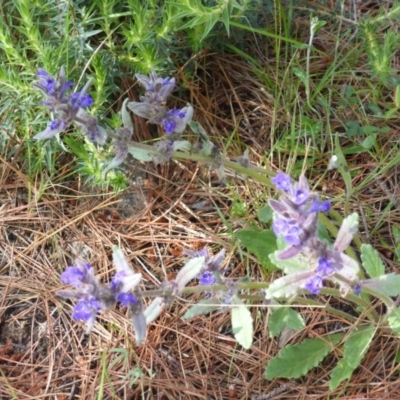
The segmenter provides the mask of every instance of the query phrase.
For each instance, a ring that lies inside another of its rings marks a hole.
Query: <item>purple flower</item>
[[[296,190],[292,198],[293,202],[297,205],[301,205],[305,203],[309,199],[310,193],[307,189],[300,189]]]
[[[76,266],[67,267],[61,276],[61,280],[65,283],[76,287],[72,290],[61,290],[57,292],[60,296],[78,301],[74,308],[73,318],[77,320],[82,320],[86,322],[87,326],[87,333],[89,333],[93,326],[98,312],[108,308],[120,302],[125,306],[130,307],[131,311],[137,313],[142,308],[141,304],[135,296],[129,292],[137,286],[141,279],[141,274],[134,274],[132,269],[127,262],[121,250],[115,248],[113,254],[114,262],[116,266],[117,272],[109,284],[101,284],[98,279],[94,274],[93,268],[87,263],[78,260]]]
[[[136,74],[136,77],[139,81],[144,87],[146,91],[146,95],[141,97],[141,99],[144,102],[155,105],[159,105],[164,104],[167,98],[174,89],[176,87],[174,78],[166,78],[158,77],[156,71],[152,70],[149,77],[141,74]]]
[[[128,275],[128,272],[126,271],[121,270],[121,271],[116,272],[112,278],[110,283],[110,287],[112,291],[117,291],[118,287],[122,284],[122,280]]]
[[[63,283],[71,285],[78,287],[86,283],[90,282],[90,281],[94,275],[91,265],[78,260],[77,262],[77,266],[73,266],[69,267],[62,273],[60,278]]]
[[[67,124],[64,120],[60,119],[55,119],[50,122],[45,130],[34,136],[34,139],[39,140],[47,139],[52,137],[59,133],[63,132],[67,127]]]
[[[57,115],[57,119],[51,122],[45,130],[34,136],[34,139],[41,140],[50,138],[68,128],[74,122],[78,124],[82,129],[84,134],[87,135],[92,142],[97,142],[104,145],[107,135],[106,130],[98,125],[96,118],[90,116],[83,111],[83,108],[89,107],[93,105],[93,98],[87,93],[93,80],[89,80],[82,89],[67,96],[67,91],[73,86],[72,82],[66,80],[64,67],[61,68],[57,79],[41,68],[37,74],[40,82],[32,84],[37,88],[47,97],[43,104],[49,107],[51,111]]]
[[[102,308],[100,302],[93,297],[87,300],[82,300],[77,303],[74,308],[73,317],[76,320],[82,320],[91,325],[93,325],[96,318],[97,314]]]
[[[353,293],[357,296],[360,295],[362,289],[360,284],[356,284],[353,289]]]
[[[100,144],[104,144],[108,136],[106,130],[98,124],[97,119],[84,111],[83,108],[80,107],[75,119],[76,124],[80,126],[84,135],[88,136],[89,140],[92,142],[96,142]]]
[[[320,293],[320,289],[322,288],[323,284],[323,278],[319,275],[315,275],[305,284],[305,288],[313,294],[315,295]]]
[[[192,118],[193,114],[193,109],[190,105],[181,109],[175,109],[167,111],[163,119],[162,120],[162,124],[164,129],[167,134],[176,133],[182,133]]]
[[[163,118],[163,127],[166,133],[169,134],[173,132],[176,125],[174,121],[170,119],[165,118],[164,120]]]
[[[299,224],[293,220],[288,220],[284,218],[275,218],[273,222],[273,230],[276,236],[282,235],[286,243],[296,246],[300,245],[301,241],[300,237],[301,231]]]
[[[67,104],[69,100],[69,96],[66,96],[66,92],[73,86],[73,83],[69,81],[66,81],[65,72],[64,68],[62,67],[57,78],[57,79],[43,69],[39,69],[37,73],[38,79],[39,77],[39,82],[33,84],[33,86],[39,89],[48,98],[42,103],[49,107],[52,111],[56,111],[57,106],[63,104]]]
[[[217,280],[220,276],[221,267],[225,257],[225,249],[221,249],[215,256],[211,256],[207,248],[195,251],[184,249],[184,253],[192,258],[205,257],[204,265],[201,270],[199,276],[199,281],[200,285],[206,286],[215,284]]]
[[[318,265],[316,269],[316,273],[321,276],[323,277],[332,275],[335,271],[335,270],[332,266],[332,261],[326,258],[322,257],[321,256],[318,260]]]
[[[318,212],[329,212],[331,205],[330,201],[329,200],[322,203],[321,203],[317,200],[319,199],[315,200],[311,206],[308,211],[309,213]]]
[[[120,293],[116,296],[116,300],[124,305],[125,307],[137,305],[138,301],[134,295],[130,293]]]
[[[287,193],[292,189],[291,179],[287,174],[283,173],[278,173],[275,177],[271,179],[271,181],[277,188],[277,189]]]
[[[89,107],[93,105],[93,101],[92,97],[88,94],[83,94],[80,92],[75,92],[71,94],[70,101],[71,105],[76,108],[82,108]]]
[[[134,296],[129,293],[130,291],[134,290],[141,280],[141,274],[135,273],[132,268],[127,261],[123,253],[119,248],[115,247],[113,251],[113,260],[116,267],[117,271],[111,281],[110,285],[110,289],[114,296],[116,300],[121,302],[126,306],[129,302],[132,304],[136,304],[136,301],[133,300]]]
[[[214,274],[208,271],[207,271],[203,273],[202,273],[199,279],[200,285],[206,286],[214,284],[216,280]]]
[[[111,292],[106,286],[101,284],[95,276],[94,271],[90,264],[78,260],[75,266],[69,267],[62,273],[61,278],[62,282],[74,286],[74,290],[61,290],[56,293],[60,296],[78,301],[74,308],[73,317],[76,320],[84,320],[87,325],[87,333],[91,330],[95,321],[97,313],[101,310],[106,308],[115,303]]]
[[[43,91],[47,94],[51,96],[57,95],[56,94],[56,90],[58,87],[58,83],[55,78],[46,71],[43,69],[39,69],[36,75],[40,78],[38,84]],[[64,94],[68,87],[72,86],[72,82],[66,82],[63,87],[64,91]]]

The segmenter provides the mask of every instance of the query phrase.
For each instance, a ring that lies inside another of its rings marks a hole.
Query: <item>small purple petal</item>
[[[361,290],[362,289],[360,284],[356,284],[353,289],[353,293],[358,296],[359,294],[360,296]]]
[[[335,271],[333,267],[330,265],[332,265],[332,261],[326,258],[322,257],[318,259],[318,265],[316,269],[316,273],[323,277],[332,275]]]
[[[163,127],[165,131],[167,134],[171,134],[174,130],[175,126],[176,125],[174,121],[166,118],[164,119],[163,120]]]
[[[273,230],[276,236],[282,235],[286,242],[293,245],[298,246],[301,242],[300,238],[301,230],[299,226],[296,222],[284,219],[285,218],[275,218],[273,224]]]
[[[88,322],[91,320],[96,317],[97,312],[101,310],[101,306],[99,301],[93,298],[88,301],[84,300],[82,300],[75,305],[74,309],[73,318],[76,320],[85,320],[83,321]]]
[[[135,296],[133,294],[129,293],[121,293],[117,295],[116,298],[117,301],[122,303],[125,307],[128,307],[130,305],[135,305],[137,304],[137,300]]]
[[[291,179],[287,174],[283,173],[278,173],[275,177],[271,179],[271,182],[280,190],[287,193],[292,188]]]
[[[315,295],[320,293],[320,289],[322,288],[323,284],[323,279],[321,276],[317,275],[316,275],[310,279],[305,285],[305,289],[309,291],[313,294]]]
[[[58,132],[62,131],[66,129],[66,124],[63,120],[59,119],[56,119],[51,121],[48,128],[52,131]]]
[[[82,97],[81,92],[76,92],[71,95],[70,100],[71,104],[75,107],[82,108],[89,107],[93,105],[93,101],[92,97],[88,94],[87,94],[83,96]]]
[[[208,272],[205,272],[201,275],[199,280],[200,284],[201,285],[205,286],[212,285],[215,283],[215,278],[213,273],[206,271]]]
[[[309,210],[308,211],[309,213],[320,212],[329,212],[331,205],[330,200],[320,203],[317,199],[311,206]]]
[[[122,285],[123,285],[123,279],[127,277],[128,276],[128,272],[123,270],[119,271],[112,277],[111,284],[110,283],[111,290],[116,291],[117,291],[119,286]]]
[[[300,205],[305,203],[309,198],[310,193],[309,192],[308,190],[299,189],[297,190],[296,190],[292,200],[293,200],[296,205]]]
[[[60,278],[63,283],[75,286],[80,286],[83,282],[87,275],[84,271],[77,267],[69,267],[61,274]]]

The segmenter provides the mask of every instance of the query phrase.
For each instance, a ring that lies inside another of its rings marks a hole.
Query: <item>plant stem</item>
[[[357,319],[357,318],[341,310],[338,310],[330,306],[323,304],[317,300],[298,296],[292,301],[307,306],[317,306],[322,307],[331,314],[336,315],[354,323]],[[220,284],[215,285],[188,287],[184,288],[182,292],[184,294],[189,294],[207,292],[227,291],[226,285]],[[235,287],[238,291],[256,289],[260,290],[267,289],[271,285],[267,282],[251,282],[249,283],[238,283]],[[170,296],[174,293],[171,288],[163,289],[150,290],[140,293],[145,297],[166,297]],[[349,294],[345,297],[349,300],[366,309],[370,308],[370,305],[362,299],[353,295]],[[239,298],[251,301],[265,301],[265,296],[261,295],[239,295]],[[324,294],[332,295],[336,297],[342,297],[340,291],[336,289],[325,288],[320,291]],[[369,311],[368,313],[373,321],[377,322],[378,316],[374,311]]]
[[[236,162],[223,159],[222,162],[225,167],[238,173],[239,174],[243,174],[265,184],[270,187],[273,187],[269,179],[276,173],[266,168],[258,167],[254,166],[246,167]],[[188,153],[180,151],[173,152],[172,158],[176,160],[190,160],[198,162],[203,162],[211,164],[215,161],[213,157],[203,155],[196,153]],[[149,145],[129,140],[125,143],[130,147],[137,149],[146,151],[149,155],[159,155],[159,149]],[[111,138],[118,139],[120,138],[113,133],[107,133]]]

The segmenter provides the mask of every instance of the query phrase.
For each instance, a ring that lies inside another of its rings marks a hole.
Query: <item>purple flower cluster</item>
[[[61,290],[56,293],[62,297],[68,298],[78,301],[74,307],[73,316],[74,320],[82,320],[87,323],[87,333],[92,329],[98,313],[113,306],[118,302],[131,309],[131,313],[135,312],[137,307],[142,308],[137,297],[132,292],[141,281],[141,274],[135,274],[127,262],[121,250],[114,250],[114,261],[117,271],[109,284],[102,284],[94,274],[93,267],[89,264],[78,260],[75,266],[67,267],[61,276],[62,282],[75,287],[71,290]]]
[[[343,288],[347,290],[349,287],[348,282],[357,282],[358,263],[350,258],[343,252],[349,244],[357,230],[358,221],[351,216],[344,221],[332,249],[327,243],[318,237],[317,232],[318,213],[330,211],[330,201],[320,202],[318,194],[310,191],[306,178],[302,175],[297,182],[292,183],[290,177],[283,173],[279,173],[271,181],[283,194],[279,200],[269,200],[270,205],[274,212],[273,219],[273,229],[276,235],[282,237],[288,246],[283,250],[276,253],[276,259],[281,261],[298,257],[302,259],[308,258],[308,263],[301,263],[303,271],[291,274],[278,279],[271,287],[270,294],[277,288],[288,287],[293,293],[298,289],[305,289],[313,294],[318,294],[323,286],[324,279],[328,279],[339,284]]]
[[[287,253],[289,259],[301,251],[308,241],[316,237],[318,212],[328,212],[330,208],[330,201],[320,203],[318,194],[310,192],[306,178],[302,175],[297,183],[292,184],[289,176],[283,173],[279,173],[270,181],[280,190],[285,194],[278,201],[274,200],[269,201],[270,206],[274,210],[273,229],[277,236],[282,235],[287,244],[291,245]]]
[[[305,288],[313,294],[318,294],[323,285],[323,279],[332,275],[335,271],[332,266],[332,261],[328,259],[322,257],[318,259],[318,265],[315,271],[315,275],[308,280],[305,285]]]
[[[153,69],[149,77],[139,74],[136,77],[146,90],[145,95],[140,97],[141,102],[130,102],[127,107],[137,115],[147,119],[151,123],[157,124],[162,126],[166,134],[170,135],[174,134],[179,135],[183,132],[187,124],[191,121],[193,114],[193,108],[189,105],[181,109],[174,109],[168,110],[166,106],[166,99],[176,87],[174,78],[159,78]]]
[[[34,136],[35,139],[40,140],[51,138],[55,135],[64,131],[74,122],[80,126],[84,134],[93,142],[104,144],[107,137],[105,129],[99,126],[96,118],[86,113],[83,109],[93,105],[93,99],[88,93],[91,82],[90,80],[80,91],[76,91],[70,94],[66,94],[73,85],[72,81],[66,81],[65,71],[62,67],[57,78],[55,78],[43,69],[39,69],[37,76],[40,80],[32,85],[39,89],[46,97],[42,104],[48,107],[57,117],[50,122],[45,130]]]
[[[215,284],[220,278],[220,271],[222,263],[225,257],[225,249],[223,249],[218,253],[214,256],[211,256],[207,248],[197,251],[193,251],[185,249],[184,252],[187,255],[193,258],[200,257],[205,257],[204,265],[200,273],[199,277],[199,281],[200,285],[206,286]]]

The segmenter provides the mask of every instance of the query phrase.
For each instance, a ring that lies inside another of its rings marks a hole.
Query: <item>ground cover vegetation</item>
[[[399,359],[400,311],[400,215],[397,184],[400,93],[398,24],[400,3],[326,2],[147,0],[3,1],[0,16],[0,221],[1,225],[0,248],[0,398],[9,399],[196,399],[348,399],[361,398],[392,399],[400,397]]]

